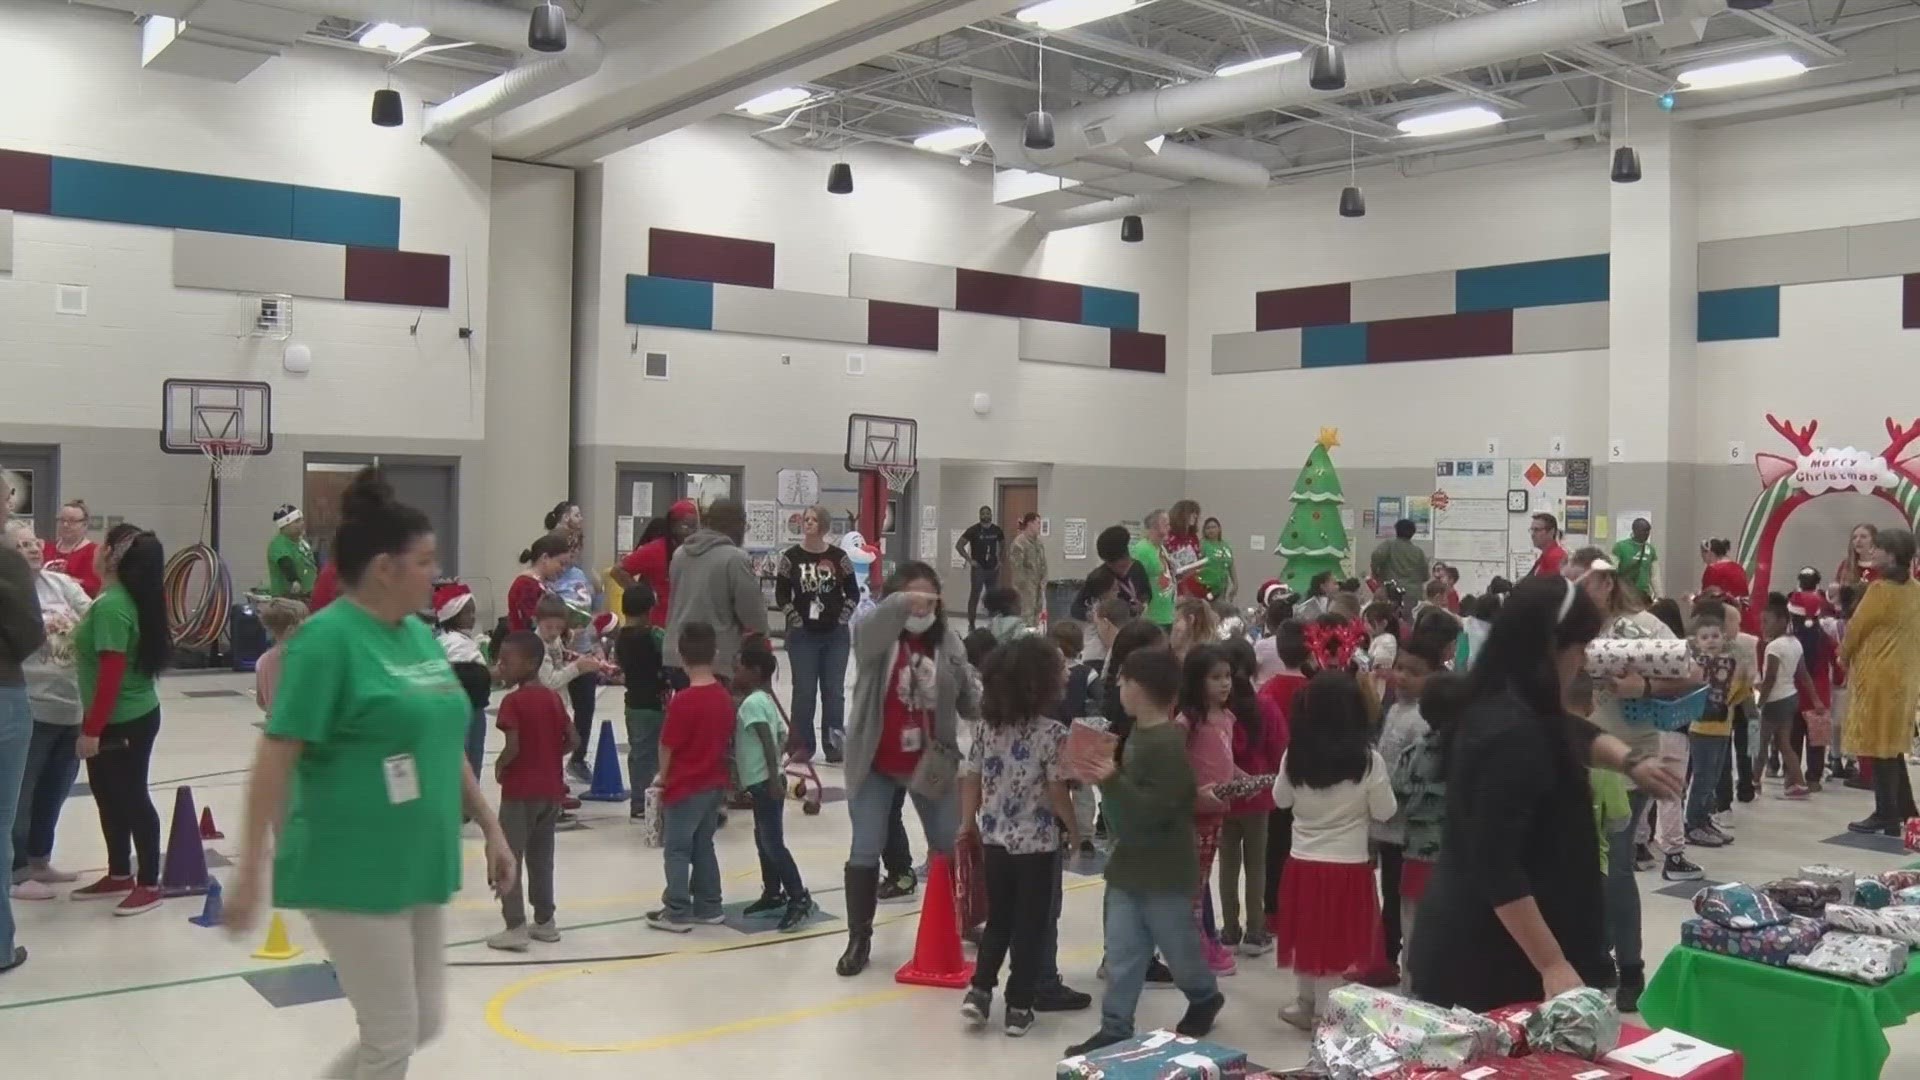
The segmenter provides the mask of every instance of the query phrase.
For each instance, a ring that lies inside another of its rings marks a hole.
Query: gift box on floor
[[[1474,1059],[1502,1054],[1496,1027],[1483,1018],[1464,1010],[1446,1009],[1378,989],[1349,984],[1333,989],[1319,1031],[1333,1030],[1358,1039],[1376,1035],[1400,1054],[1406,1064],[1454,1068]]]
[[[1807,954],[1819,943],[1824,927],[1819,920],[1793,914],[1786,922],[1756,930],[1736,931],[1701,918],[1686,920],[1681,927],[1681,944],[1704,950],[1777,966],[1789,966],[1789,957]]]
[[[1218,1044],[1185,1037],[1161,1029],[1085,1054],[1060,1060],[1056,1067],[1056,1080],[1242,1080],[1247,1076],[1248,1064],[1244,1052]]]

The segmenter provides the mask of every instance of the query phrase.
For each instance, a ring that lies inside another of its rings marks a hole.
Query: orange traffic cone
[[[930,856],[914,956],[912,960],[896,972],[896,982],[946,988],[961,988],[969,983],[975,966],[964,958],[958,924],[951,856],[934,851]]]
[[[224,834],[216,826],[210,807],[204,807],[201,812],[199,824],[200,835],[202,840],[213,840],[224,839]]]

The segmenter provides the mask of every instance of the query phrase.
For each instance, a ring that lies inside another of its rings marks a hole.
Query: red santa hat
[[[463,584],[453,583],[442,586],[435,590],[433,597],[433,608],[436,621],[443,624],[449,621],[472,603],[474,599],[471,589]]]
[[[681,499],[672,504],[667,515],[670,520],[686,519],[690,518],[697,519],[699,513],[697,504],[692,499]]]
[[[612,612],[602,612],[593,617],[590,624],[593,632],[596,636],[603,636],[615,629],[618,623],[618,619]]]
[[[1275,601],[1289,594],[1290,590],[1284,582],[1278,579],[1269,579],[1260,586],[1256,594],[1258,604],[1263,608]]]

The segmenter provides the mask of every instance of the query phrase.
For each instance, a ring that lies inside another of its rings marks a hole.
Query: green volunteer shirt
[[[1658,556],[1655,546],[1649,542],[1643,544],[1628,537],[1616,543],[1612,550],[1612,560],[1623,577],[1634,584],[1644,595],[1649,593]]]
[[[1142,566],[1150,587],[1150,599],[1142,616],[1147,620],[1164,628],[1172,626],[1175,609],[1175,595],[1174,582],[1165,562],[1164,555],[1159,546],[1147,538],[1132,541],[1129,552],[1131,558]]]
[[[787,731],[778,707],[765,691],[756,691],[742,702],[737,713],[737,725],[734,741],[735,766],[738,784],[743,788],[764,784],[770,777],[770,766],[763,749],[757,728],[764,729],[770,736],[777,753],[785,744]]]
[[[117,700],[109,718],[109,724],[120,724],[143,717],[159,708],[155,678],[135,662],[140,640],[138,611],[130,594],[119,583],[107,587],[94,602],[73,632],[72,639],[83,717],[91,708],[97,684],[100,654],[110,652],[123,654],[127,660]]]
[[[297,540],[283,533],[276,533],[269,545],[267,556],[270,595],[277,597],[297,596],[301,597],[310,596],[317,576],[317,563],[311,546],[302,540]],[[279,565],[283,559],[290,560],[295,570],[294,578],[288,579]]]
[[[350,600],[333,603],[307,621],[288,642],[267,734],[305,743],[296,769],[274,871],[274,903],[283,908],[379,913],[444,902],[459,888],[461,876],[462,783],[469,702],[443,651],[424,622],[410,616],[397,625],[384,623]]]

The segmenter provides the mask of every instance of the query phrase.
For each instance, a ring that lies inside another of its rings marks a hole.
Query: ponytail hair
[[[544,528],[550,531],[555,530],[566,516],[569,509],[573,508],[576,504],[569,500],[563,499],[548,512],[544,519]]]
[[[524,565],[530,565],[539,559],[564,555],[573,548],[569,538],[557,532],[548,532],[537,539],[519,555],[519,562]]]
[[[341,579],[350,586],[356,584],[374,559],[381,555],[396,555],[419,537],[433,534],[433,527],[426,515],[413,506],[400,502],[378,466],[368,466],[358,473],[343,492],[340,499],[341,521],[335,536],[335,560]]]
[[[117,541],[108,547],[116,580],[134,602],[138,632],[136,651],[128,660],[137,670],[150,677],[158,676],[171,657],[172,631],[167,612],[163,581],[165,557],[161,543],[152,532],[124,524],[116,529]]]

